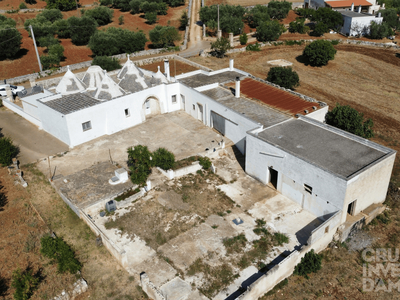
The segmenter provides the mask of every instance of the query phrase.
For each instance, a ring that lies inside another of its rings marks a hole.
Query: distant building
[[[380,13],[377,16],[360,12],[360,9],[358,12],[346,10],[347,11],[340,11],[343,17],[344,23],[341,29],[341,33],[348,36],[357,36],[368,35],[370,32],[370,26],[372,22],[379,24],[381,24],[383,20]]]
[[[322,0],[304,0],[304,8],[312,8],[317,9],[321,7],[330,7],[335,10],[352,10],[351,8],[357,7],[361,7],[361,12],[365,13],[374,14],[379,11],[380,7],[376,0],[332,0],[328,1]],[[383,6],[382,8],[384,8],[384,4]]]

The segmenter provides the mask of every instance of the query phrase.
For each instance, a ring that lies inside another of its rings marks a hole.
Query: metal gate
[[[223,135],[225,135],[226,131],[225,130],[227,120],[225,118],[218,114],[212,111],[211,110],[211,115],[212,127],[215,129]]]

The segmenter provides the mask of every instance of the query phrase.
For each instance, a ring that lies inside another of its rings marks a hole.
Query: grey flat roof
[[[242,74],[234,71],[228,71],[210,76],[202,74],[198,74],[180,79],[178,81],[190,87],[195,88],[202,86],[207,85],[214,83],[224,83],[232,81],[234,81],[236,77],[242,77],[246,76]]]
[[[101,102],[85,94],[81,93],[75,93],[77,94],[65,95],[58,99],[52,100],[45,102],[41,101],[42,103],[55,110],[65,115],[86,108],[99,104]]]
[[[353,18],[365,17],[369,17],[373,16],[372,14],[360,13],[354,11],[344,10],[343,11],[339,11],[342,15]]]
[[[257,103],[251,100],[244,98],[236,98],[230,90],[220,87],[212,89],[201,92],[204,94],[218,102],[247,117],[265,126],[266,127],[274,125],[291,118],[290,116],[286,115],[268,107],[266,105]]]
[[[386,155],[388,153],[377,150],[369,146],[330,130],[327,125],[319,126],[310,123],[300,119],[293,119],[258,133],[258,137],[289,152],[302,159],[342,177],[347,178],[358,171]]]

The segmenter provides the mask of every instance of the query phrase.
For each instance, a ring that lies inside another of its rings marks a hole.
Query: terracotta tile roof
[[[325,3],[334,8],[341,7],[351,7],[351,6],[354,2],[354,7],[363,6],[371,6],[373,5],[369,2],[365,0],[347,0],[343,1],[325,1]]]
[[[280,111],[288,113],[292,115],[300,114],[305,115],[305,109],[309,112],[313,112],[313,106],[319,108],[319,104],[315,102],[311,102],[304,100],[299,97],[264,83],[255,80],[250,78],[247,78],[241,81],[241,94],[251,99],[256,99]]]

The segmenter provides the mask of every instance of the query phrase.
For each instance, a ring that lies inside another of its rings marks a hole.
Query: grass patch
[[[134,189],[134,190],[132,189],[127,191],[115,198],[115,200],[119,202],[120,201],[124,200],[140,192],[140,189],[138,188]]]
[[[191,164],[199,159],[199,156],[191,156],[189,157],[175,162],[173,168],[171,169],[175,170],[188,166],[193,165]]]
[[[244,247],[246,246],[247,240],[244,234],[242,233],[237,236],[232,238],[228,238],[223,240],[223,243],[226,249],[228,254],[235,252],[237,253],[241,252]]]
[[[279,290],[281,289],[288,284],[288,280],[287,278],[283,280],[276,285],[275,286],[274,288],[265,294],[265,296],[270,296],[274,294]]]
[[[279,232],[275,232],[274,235],[274,239],[276,243],[278,243],[281,247],[284,243],[288,243],[289,242],[289,238],[286,235]]]

